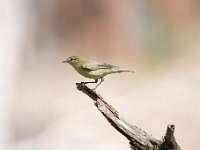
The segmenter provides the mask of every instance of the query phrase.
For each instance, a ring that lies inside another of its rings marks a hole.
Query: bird
[[[109,74],[115,73],[130,72],[135,73],[135,71],[134,70],[122,69],[120,67],[116,66],[103,62],[92,60],[76,56],[71,56],[66,59],[67,60],[61,61],[64,63],[69,63],[78,73],[87,78],[94,79],[94,81],[88,82],[81,82],[85,84],[92,83],[98,83],[95,88],[93,88],[93,90],[97,90],[96,89],[104,80],[104,76],[108,75]],[[98,84],[99,79],[100,81]]]

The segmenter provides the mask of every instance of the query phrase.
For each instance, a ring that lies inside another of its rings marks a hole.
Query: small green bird
[[[63,63],[69,63],[78,73],[87,78],[95,79],[95,81],[93,82],[83,82],[84,84],[91,83],[97,83],[100,78],[101,80],[93,90],[95,90],[104,80],[104,76],[109,75],[107,74],[117,73],[126,72],[130,72],[134,73],[136,71],[131,70],[121,69],[117,66],[115,66],[102,62],[91,60],[84,58],[83,58],[76,56],[72,56],[67,59],[68,60],[63,61]]]

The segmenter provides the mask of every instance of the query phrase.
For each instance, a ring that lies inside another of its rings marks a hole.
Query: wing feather
[[[93,71],[101,69],[105,69],[118,68],[117,66],[114,66],[106,63],[94,61],[90,61],[90,62],[85,63],[81,66],[85,69],[89,69],[87,70]]]

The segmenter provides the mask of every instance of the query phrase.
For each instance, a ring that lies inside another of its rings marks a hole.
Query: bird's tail
[[[135,73],[135,71],[134,70],[122,69],[117,69],[113,72],[119,73],[126,72],[130,72]]]

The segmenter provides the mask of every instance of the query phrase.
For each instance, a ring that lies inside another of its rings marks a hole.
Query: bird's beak
[[[66,60],[62,61],[62,63],[69,63],[67,62],[69,61]]]

